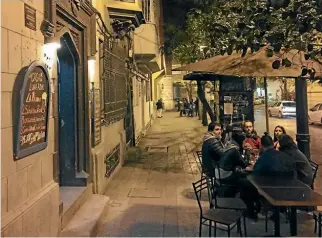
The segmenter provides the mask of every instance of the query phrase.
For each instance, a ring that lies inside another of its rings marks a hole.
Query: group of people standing
[[[199,114],[199,100],[197,97],[194,102],[194,100],[190,100],[190,103],[188,99],[186,99],[180,100],[182,99],[177,100],[178,109],[180,117],[181,116],[187,116],[191,117],[198,116]]]
[[[282,126],[277,126],[274,131],[274,139],[266,133],[260,138],[257,134],[251,121],[245,121],[240,130],[234,131],[231,126],[226,126],[225,131],[220,123],[215,122],[211,122],[208,127],[208,131],[203,138],[202,153],[202,160],[204,172],[210,177],[213,177],[225,186],[220,186],[222,195],[228,197],[235,196],[237,192],[240,192],[240,196],[247,206],[247,216],[252,219],[257,220],[258,213],[261,209],[261,197],[256,189],[247,179],[248,172],[246,168],[253,163],[253,168],[252,173],[267,176],[295,177],[311,187],[313,172],[308,159],[297,147],[295,143]]]

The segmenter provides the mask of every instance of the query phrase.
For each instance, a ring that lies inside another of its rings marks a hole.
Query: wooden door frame
[[[89,1],[62,0],[60,1],[50,0],[45,3],[46,18],[43,24],[45,28],[52,23],[55,29],[53,35],[45,35],[48,33],[48,29],[43,30],[45,36],[52,37],[55,41],[59,41],[64,34],[69,34],[79,54],[79,60],[77,70],[78,79],[76,83],[77,100],[76,103],[76,118],[78,125],[77,135],[78,139],[77,143],[78,153],[78,161],[80,161],[79,167],[82,171],[77,172],[73,181],[68,181],[63,185],[76,186],[83,186],[92,181],[91,156],[90,150],[91,146],[89,99],[88,61],[88,57],[96,55],[96,11]],[[56,97],[54,104],[58,105],[58,97]],[[58,126],[58,122],[56,119],[56,126]],[[55,144],[59,144],[57,140]]]

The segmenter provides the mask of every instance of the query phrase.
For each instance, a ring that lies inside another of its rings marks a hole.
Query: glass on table
[[[251,157],[250,162],[253,166],[257,161],[259,157],[259,150],[257,149],[253,149],[250,157],[250,159]]]

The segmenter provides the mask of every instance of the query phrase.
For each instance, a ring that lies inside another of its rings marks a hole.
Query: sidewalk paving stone
[[[110,201],[104,223],[98,236],[172,237],[197,237],[199,230],[199,210],[191,183],[200,179],[200,165],[194,157],[193,152],[201,149],[202,138],[206,129],[197,118],[179,117],[177,113],[167,111],[162,118],[158,118],[141,141],[139,147],[144,150],[141,160],[133,161],[127,161],[110,183],[105,194],[110,197]],[[260,219],[255,223],[248,220],[247,225],[248,236],[265,236],[273,234],[273,221],[268,222],[269,233],[265,233],[265,226],[264,219]],[[298,232],[299,236],[316,236],[313,232],[313,218],[305,214],[298,214],[299,220]],[[168,153],[148,153],[145,149],[150,146],[168,146]],[[281,215],[281,234],[289,237],[289,225]],[[128,196],[131,191],[141,192],[142,197]],[[202,200],[202,204],[208,207],[207,195],[205,194]],[[225,232],[217,231],[217,236],[228,236]],[[203,236],[208,236],[207,227],[203,227]],[[239,236],[234,228],[231,236]],[[142,188],[147,193],[145,197]]]

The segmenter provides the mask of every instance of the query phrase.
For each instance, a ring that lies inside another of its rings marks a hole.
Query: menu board
[[[220,82],[220,91],[225,92],[247,92],[254,91],[256,81],[252,78],[245,78],[229,76],[222,76],[222,78]]]
[[[101,115],[100,96],[100,90],[98,89],[93,89],[92,94],[93,92],[93,100],[92,98],[93,103],[92,108],[93,112],[92,127],[93,128],[92,134],[93,142],[92,140],[93,146],[94,146],[98,145],[101,141]]]
[[[20,91],[20,102],[17,133],[16,135],[15,152],[15,159],[20,159],[29,155],[37,152],[46,148],[47,144],[48,113],[49,109],[49,95],[50,97],[48,70],[40,63],[34,61],[29,67],[24,77],[22,87]]]

